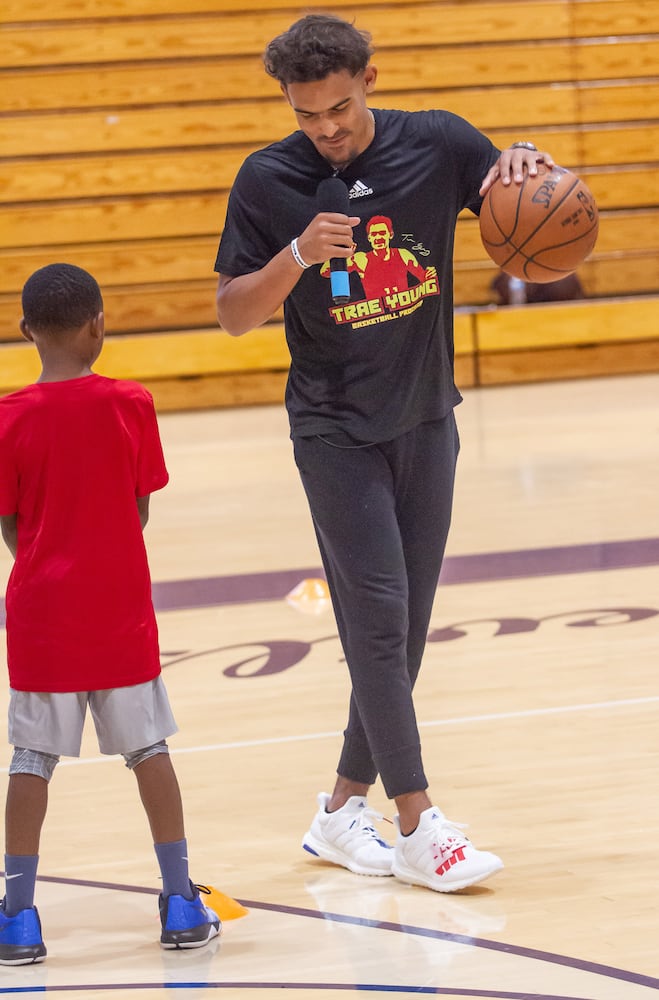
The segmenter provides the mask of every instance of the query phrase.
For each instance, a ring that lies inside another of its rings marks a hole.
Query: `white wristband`
[[[294,238],[291,242],[290,247],[293,256],[296,262],[302,269],[306,269],[311,266],[302,257],[299,251],[298,246],[298,238]]]

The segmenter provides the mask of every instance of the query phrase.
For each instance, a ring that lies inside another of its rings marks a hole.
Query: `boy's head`
[[[97,318],[103,309],[102,295],[96,280],[82,268],[66,263],[54,263],[41,268],[32,274],[23,287],[22,296],[23,319],[20,325],[24,334],[27,328],[32,334],[61,334],[82,329],[87,324]]]
[[[310,14],[297,21],[286,31],[270,42],[265,51],[264,60],[266,72],[285,87],[289,84],[322,80],[331,74],[347,70],[352,77],[365,70],[372,54],[371,37],[368,32],[358,30],[350,23],[334,15]]]

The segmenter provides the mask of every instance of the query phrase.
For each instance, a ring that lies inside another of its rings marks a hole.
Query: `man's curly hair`
[[[359,30],[353,24],[333,15],[311,14],[300,19],[287,30],[269,43],[264,54],[264,64],[267,73],[283,85],[323,80],[330,74],[346,70],[353,76],[365,69],[372,54],[371,36],[368,32]]]

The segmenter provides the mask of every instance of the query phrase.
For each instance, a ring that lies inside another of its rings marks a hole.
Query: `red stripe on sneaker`
[[[435,869],[435,873],[438,875],[446,874],[450,869],[452,867],[460,861],[465,861],[464,848],[460,847],[453,852],[442,864]]]

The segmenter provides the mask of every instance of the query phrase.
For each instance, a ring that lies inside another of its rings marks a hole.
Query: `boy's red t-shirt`
[[[151,581],[136,499],[163,488],[168,480],[152,397],[143,385],[94,375],[66,381],[31,385],[0,399],[0,516],[17,513],[18,549],[6,593],[8,665],[12,689],[49,692],[96,690],[138,684],[154,678],[160,671],[157,628],[151,595]]]

